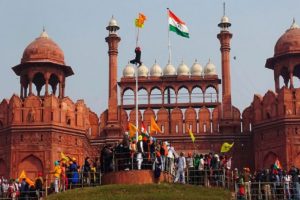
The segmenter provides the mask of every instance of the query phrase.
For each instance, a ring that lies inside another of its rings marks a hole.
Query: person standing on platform
[[[59,162],[60,161],[55,161],[54,166],[55,164],[54,171],[52,172],[54,175],[54,179],[55,177],[54,183],[55,193],[58,193],[59,191],[60,180],[61,174],[61,168]]]
[[[138,170],[141,170],[141,168],[143,160],[143,156],[144,152],[143,145],[142,136],[140,135],[138,136],[137,149],[137,166]]]

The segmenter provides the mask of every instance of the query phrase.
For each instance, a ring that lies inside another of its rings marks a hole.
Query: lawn
[[[219,200],[226,199],[230,200],[231,196],[230,191],[217,188],[206,188],[198,186],[187,185],[173,184],[151,184],[147,185],[108,185],[88,188],[80,189],[82,188],[67,191],[59,194],[55,194],[48,196],[47,200]]]

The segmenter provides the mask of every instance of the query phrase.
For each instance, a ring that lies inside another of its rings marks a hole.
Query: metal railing
[[[236,199],[258,200],[289,200],[291,199],[296,200],[300,199],[300,185],[299,183],[287,182],[247,182],[241,183],[237,182],[233,185],[235,185],[235,195]]]

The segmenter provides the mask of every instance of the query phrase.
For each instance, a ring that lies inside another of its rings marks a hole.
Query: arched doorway
[[[43,165],[40,159],[33,155],[30,155],[26,157],[20,162],[18,169],[18,176],[24,170],[28,178],[32,179],[33,181],[37,176],[38,172],[43,172]]]
[[[263,164],[263,168],[266,169],[271,167],[271,164],[272,166],[275,162],[276,158],[278,158],[278,157],[275,153],[271,152],[270,152],[264,157]]]

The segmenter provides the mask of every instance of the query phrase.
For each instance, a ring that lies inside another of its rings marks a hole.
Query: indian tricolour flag
[[[180,19],[170,10],[168,10],[169,12],[169,30],[174,32],[183,37],[189,38],[189,31],[187,27],[184,22]]]

